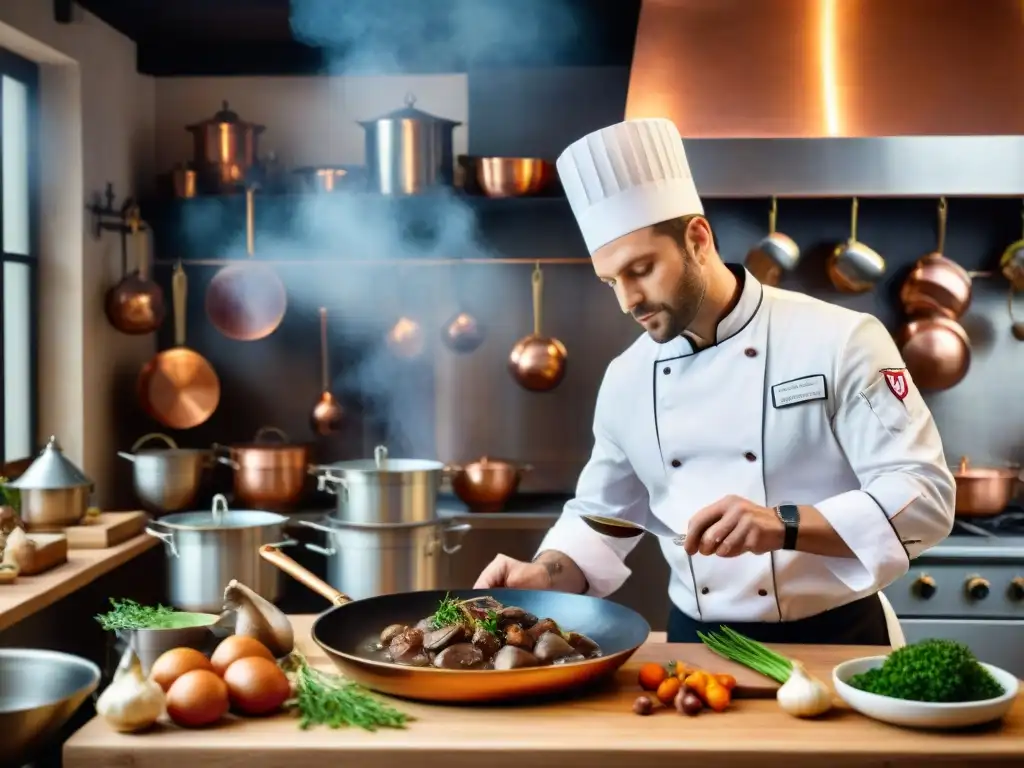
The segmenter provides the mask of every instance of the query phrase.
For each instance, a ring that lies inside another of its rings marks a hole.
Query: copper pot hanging
[[[443,326],[441,334],[443,343],[452,351],[457,353],[466,354],[473,352],[483,343],[486,335],[486,330],[481,322],[465,308],[463,283],[461,279],[464,275],[465,265],[460,265],[455,267],[457,298],[460,308]]]
[[[795,269],[801,257],[800,248],[792,238],[776,230],[777,214],[777,199],[772,196],[769,214],[769,233],[747,253],[745,267],[763,284],[777,286],[785,275]]]
[[[897,335],[897,342],[906,365],[918,388],[922,390],[946,390],[958,384],[966,375],[970,366],[971,355],[970,340],[964,328],[956,321],[940,313],[934,313],[917,316],[904,323]]]
[[[130,242],[137,257],[136,271],[124,275],[118,284],[108,291],[105,302],[105,313],[112,326],[120,332],[130,335],[144,335],[156,331],[163,323],[166,313],[163,289],[149,277],[148,250],[137,207],[133,207],[129,212],[121,234],[122,271],[126,273],[128,244],[128,232],[131,236]]]
[[[510,372],[519,384],[527,390],[538,392],[550,391],[557,387],[563,379],[566,371],[567,349],[558,338],[543,336],[541,329],[543,286],[543,277],[539,261],[532,272],[533,326],[533,333],[520,339],[514,346],[510,354],[508,363]]]
[[[857,239],[859,200],[853,197],[851,213],[851,231],[848,240],[836,246],[827,263],[827,273],[834,287],[843,293],[861,293],[872,290],[885,274],[886,266],[884,259],[874,250]]]
[[[955,320],[963,316],[969,307],[972,295],[972,280],[970,274],[962,267],[944,256],[947,219],[947,204],[945,198],[941,198],[938,207],[938,238],[936,250],[918,260],[901,286],[900,298],[904,311],[910,316],[937,313]]]
[[[185,346],[186,332],[187,278],[179,260],[175,267],[172,283],[172,296],[175,331],[175,346],[159,353],[142,368],[137,380],[137,390],[141,405],[147,414],[166,427],[177,429],[193,428],[207,421],[217,408],[220,397],[220,381],[211,364],[199,353]]]
[[[251,187],[246,190],[246,240],[248,259],[222,268],[213,278],[207,289],[205,300],[206,313],[212,324],[226,337],[239,341],[255,341],[267,337],[277,329],[282,321],[287,307],[287,292],[280,278],[271,266],[254,261],[255,190]]]

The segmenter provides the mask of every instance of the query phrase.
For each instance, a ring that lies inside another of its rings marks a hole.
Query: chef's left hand
[[[684,549],[688,554],[717,555],[723,557],[735,557],[747,552],[762,554],[782,548],[786,528],[774,510],[754,503],[738,496],[728,496],[696,512],[688,524]]]

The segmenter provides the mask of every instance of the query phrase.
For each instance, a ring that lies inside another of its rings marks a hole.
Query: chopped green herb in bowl
[[[207,626],[216,622],[219,617],[211,614],[180,612],[170,607],[160,605],[154,606],[143,606],[133,600],[110,598],[112,609],[106,613],[95,617],[104,630],[117,632],[153,629],[178,629]]]

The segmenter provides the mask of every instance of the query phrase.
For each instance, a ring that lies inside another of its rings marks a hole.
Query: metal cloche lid
[[[93,481],[66,458],[55,436],[51,436],[46,446],[39,455],[20,477],[9,483],[11,487],[28,490],[38,489],[43,490],[62,489],[93,485]]]
[[[405,106],[401,108],[371,120],[357,121],[362,126],[367,127],[383,121],[395,121],[412,120],[427,123],[436,123],[455,127],[463,124],[458,121],[436,116],[415,108],[416,97],[409,93],[405,99]]]

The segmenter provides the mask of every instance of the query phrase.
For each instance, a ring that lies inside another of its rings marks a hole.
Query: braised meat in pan
[[[381,631],[379,648],[387,659],[398,665],[468,670],[504,670],[576,662],[601,656],[601,650],[593,640],[577,632],[565,631],[551,618],[539,618],[518,607],[503,605],[489,596],[459,600],[447,594],[433,614],[411,625],[393,624]]]

